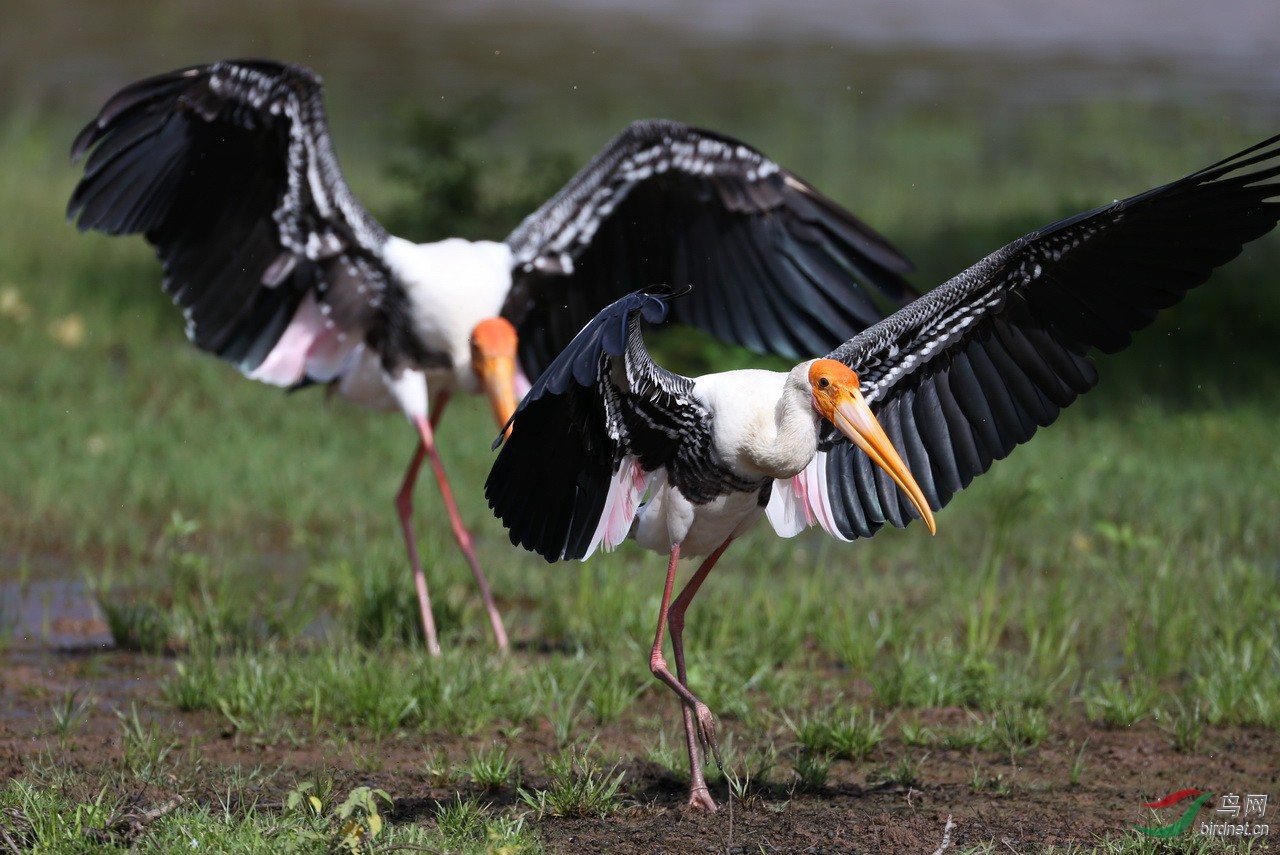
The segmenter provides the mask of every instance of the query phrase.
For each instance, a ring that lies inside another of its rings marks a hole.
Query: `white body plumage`
[[[414,331],[429,350],[447,355],[452,367],[448,369],[406,370],[397,379],[386,375],[377,355],[361,344],[354,352],[336,390],[343,397],[373,409],[402,410],[410,420],[427,412],[427,392],[434,396],[459,390],[470,393],[481,393],[479,380],[472,368],[471,332],[481,320],[497,316],[511,285],[511,255],[506,243],[449,238],[443,241],[419,244],[393,236],[383,246],[383,258],[407,296]]]
[[[812,404],[807,376],[811,362],[804,362],[787,373],[750,369],[705,375],[694,379],[694,394],[711,415],[713,449],[720,462],[743,480],[768,479],[789,480],[806,468],[817,454],[817,427],[820,416]],[[704,555],[745,532],[765,511],[757,492],[729,492],[701,505],[691,501],[659,471],[650,486],[649,500],[639,508],[631,534],[640,546],[666,555],[677,542],[685,556]]]

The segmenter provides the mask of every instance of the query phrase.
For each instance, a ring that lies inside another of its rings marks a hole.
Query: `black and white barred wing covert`
[[[935,510],[1033,434],[1097,381],[1090,350],[1115,353],[1131,344],[1131,333],[1150,324],[1159,310],[1171,306],[1241,251],[1242,245],[1269,232],[1280,218],[1280,139],[1279,135],[1183,179],[1040,229],[996,252],[829,354],[859,372],[863,393]],[[886,522],[902,527],[917,514],[886,476],[838,433],[826,427],[816,462],[805,474],[813,517],[834,535],[847,539],[872,535]]]
[[[557,194],[525,220],[506,240],[514,255],[513,287],[502,313],[519,328],[522,367],[535,378],[601,307],[628,293],[660,283],[696,289],[672,307],[673,321],[696,326],[726,341],[798,359],[837,346],[916,294],[899,275],[911,269],[910,263],[879,234],[799,178],[740,141],[673,122],[652,120],[632,123]]]
[[[488,503],[507,528],[512,542],[552,560],[586,557],[599,545],[613,546],[626,536],[650,472],[672,463],[678,454],[706,453],[710,442],[709,413],[692,395],[693,381],[656,365],[642,343],[641,320],[659,324],[668,314],[667,294],[636,292],[606,307],[582,329],[533,385],[513,416],[510,435],[504,442],[485,484]]]
[[[143,233],[155,247],[165,269],[164,287],[187,318],[187,333],[195,344],[237,365],[247,375],[286,385],[301,380],[302,362],[319,362],[327,351],[335,356],[349,347],[347,332],[362,332],[375,323],[390,278],[378,255],[387,235],[351,195],[332,152],[319,79],[307,69],[268,61],[235,61],[186,68],[137,82],[114,95],[77,137],[72,148],[73,159],[89,153],[84,173],[69,202],[68,215],[82,230],[95,229],[111,234]]]

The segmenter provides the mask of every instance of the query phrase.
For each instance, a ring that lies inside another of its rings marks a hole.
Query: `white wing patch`
[[[247,375],[251,379],[279,386],[290,386],[302,380],[313,360],[327,368],[335,362],[341,363],[350,349],[358,342],[338,329],[317,304],[314,293],[309,292],[300,304],[286,329],[261,364]]]
[[[776,533],[783,538],[791,538],[816,522],[831,536],[847,542],[852,540],[842,534],[833,517],[828,499],[827,470],[827,452],[819,451],[801,473],[790,479],[774,481],[771,495],[766,510],[766,514]]]
[[[765,513],[776,533],[782,538],[791,538],[805,530],[813,521],[804,492],[805,488],[803,473],[789,479],[774,481]]]
[[[636,456],[623,457],[617,473],[613,477],[601,516],[591,542],[581,560],[587,560],[601,545],[606,552],[612,551],[628,536],[640,502],[648,487],[652,476],[644,473]]]

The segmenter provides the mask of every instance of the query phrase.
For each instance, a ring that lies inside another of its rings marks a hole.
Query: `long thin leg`
[[[695,710],[686,705],[682,705],[683,718],[692,775],[690,802],[692,806],[716,808],[704,781],[698,752],[699,744],[713,752],[718,767],[723,771],[723,764],[715,739],[714,721],[708,708],[704,706],[698,711],[698,718],[695,723]],[[667,614],[678,678],[681,684],[687,688],[687,676],[683,646],[683,631],[685,624],[685,612],[711,570],[732,541],[730,537],[705,559],[672,603]]]
[[[420,468],[426,452],[423,442],[419,439],[395,500],[415,584],[424,636],[429,652],[437,657],[441,652],[426,580],[421,564],[412,525],[413,493]],[[430,410],[430,426],[435,429],[450,398],[449,391],[437,393]]]
[[[679,558],[679,544],[674,544],[671,551],[653,646],[651,650],[650,665],[651,672],[680,698],[687,722],[690,708],[696,710],[699,723],[705,725],[704,737],[710,744],[715,745],[714,721],[707,706],[689,691],[682,680],[670,673],[663,652],[663,641],[667,626],[675,576]],[[714,811],[716,807],[707,790],[696,748],[692,745],[693,737],[689,737],[691,744],[690,756],[691,778],[690,806]],[[685,724],[688,735],[689,724]]]
[[[451,399],[451,393],[446,390],[437,393],[432,401],[429,409],[430,413],[429,423],[433,432],[437,429],[446,406]]]
[[[490,587],[475,552],[471,537],[463,523],[441,460],[435,445],[432,427],[424,417],[415,421],[421,440],[397,500],[406,534],[406,544],[412,544],[413,539],[408,518],[412,510],[412,489],[424,455],[430,460],[450,521],[454,536],[472,570],[488,615],[497,645],[503,653],[509,650],[508,638],[499,612],[494,601]],[[420,564],[416,559],[416,548],[410,546],[410,554],[423,615],[424,632],[433,624],[425,580]],[[434,634],[433,626],[428,635],[428,646],[431,647],[430,636]],[[440,652],[437,641],[433,653]]]
[[[425,639],[429,653],[438,657],[441,653],[426,580],[421,564],[412,527],[413,491],[422,462],[426,454],[426,448],[420,439],[416,447],[395,500],[414,580]]]

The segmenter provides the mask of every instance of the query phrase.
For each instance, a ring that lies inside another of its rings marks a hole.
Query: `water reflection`
[[[104,617],[92,592],[81,578],[38,578],[22,582],[0,581],[0,631],[6,643],[22,648],[39,647],[62,649],[108,647],[113,642]]]

